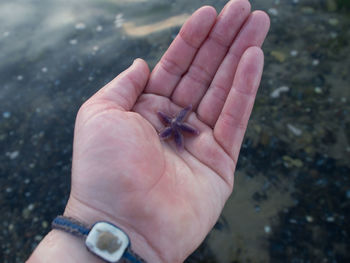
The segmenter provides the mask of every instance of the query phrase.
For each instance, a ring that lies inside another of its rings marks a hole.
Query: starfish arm
[[[176,146],[178,150],[182,150],[184,147],[184,141],[183,136],[180,132],[179,130],[175,129],[174,132],[174,138]]]
[[[182,131],[187,132],[194,135],[198,135],[199,133],[199,131],[197,129],[190,125],[186,123],[180,123],[179,125],[178,123],[178,128]]]
[[[165,140],[171,137],[173,130],[171,127],[167,127],[163,129],[159,134],[160,138],[163,140]]]
[[[190,112],[192,108],[192,105],[190,105],[181,110],[177,116],[176,115],[176,120],[174,120],[178,123],[182,122],[185,118],[189,111]]]
[[[164,124],[169,125],[171,122],[171,118],[164,113],[160,111],[158,111],[157,114],[159,118]]]

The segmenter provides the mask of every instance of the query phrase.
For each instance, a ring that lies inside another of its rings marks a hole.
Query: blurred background
[[[348,0],[251,0],[252,8],[265,10],[271,16],[271,30],[263,47],[266,62],[262,82],[241,152],[235,179],[235,189],[218,222],[205,241],[186,262],[221,262],[225,263],[252,262],[350,262],[350,112],[350,44],[350,4]],[[142,57],[153,67],[176,35],[180,27],[189,15],[202,5],[210,4],[220,11],[227,1],[213,0],[45,0],[0,0],[0,262],[23,262],[50,229],[50,222],[57,215],[62,213],[69,194],[73,132],[75,117],[80,105],[101,87],[130,65],[135,58]]]

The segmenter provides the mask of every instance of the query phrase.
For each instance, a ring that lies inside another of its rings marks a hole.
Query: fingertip
[[[266,34],[270,27],[270,19],[269,15],[265,12],[261,10],[255,10],[257,11],[253,11],[251,15],[257,17],[255,18],[259,20],[259,23],[258,23],[260,27],[263,27],[266,32]]]
[[[213,6],[208,5],[204,5],[206,6],[203,6],[196,11],[195,11],[194,15],[195,14],[198,12],[200,12],[203,16],[205,13],[208,17],[209,18],[213,19],[213,18],[215,19],[217,15],[217,11],[216,10]]]
[[[148,65],[146,61],[140,58],[136,58],[133,62],[132,67],[136,67],[139,68],[140,66],[140,69],[148,75],[150,71]]]
[[[264,56],[263,52],[260,47],[256,46],[252,46],[247,49],[242,56],[237,69],[237,73],[234,81],[234,85],[235,89],[247,94],[255,94],[258,88],[260,82],[264,64]]]
[[[192,15],[186,22],[181,29],[179,33],[183,39],[193,47],[198,48],[202,43],[208,34],[215,23],[217,15],[215,8],[211,6],[204,6],[195,11]]]

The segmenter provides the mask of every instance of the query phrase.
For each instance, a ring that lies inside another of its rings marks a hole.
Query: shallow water
[[[350,119],[349,115],[350,105],[349,71],[350,65],[350,16],[346,1],[297,0],[285,1],[272,0],[260,1],[251,1],[253,9],[263,9],[271,15],[271,30],[263,47],[265,54],[265,69],[261,86],[239,159],[234,192],[227,204],[219,221],[204,243],[187,262],[349,262],[350,229],[346,219],[350,216]],[[167,48],[187,16],[203,4],[210,4],[220,10],[227,1],[201,1],[119,0],[83,1],[1,0],[0,5],[0,132],[0,262],[23,262],[49,229],[51,218],[62,212],[69,193],[69,187],[74,119],[81,104],[102,86],[131,64],[136,57],[145,58],[152,68]]]

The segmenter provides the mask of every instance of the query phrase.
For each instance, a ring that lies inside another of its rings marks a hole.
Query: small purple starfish
[[[188,113],[191,111],[192,107],[191,104],[180,111],[176,116],[172,118],[160,111],[157,112],[158,116],[162,122],[166,125],[167,125],[159,134],[160,138],[163,140],[169,139],[172,135],[174,137],[175,143],[178,149],[183,149],[184,141],[183,136],[181,132],[186,132],[194,135],[198,135],[199,131],[198,130],[187,123],[184,122],[185,119]]]

